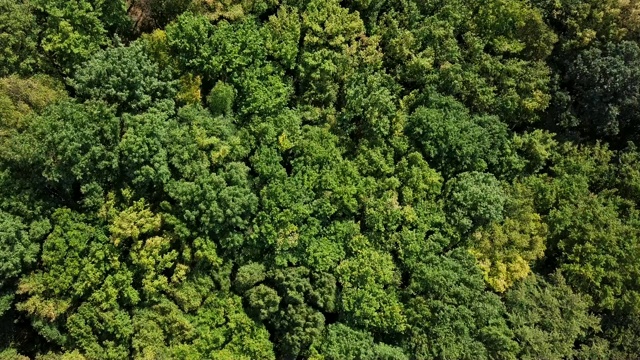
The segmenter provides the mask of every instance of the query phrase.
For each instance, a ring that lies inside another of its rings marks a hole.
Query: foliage
[[[9,0],[1,0],[0,6],[0,76],[6,76],[10,74],[19,74],[24,75],[33,72],[38,64],[37,48],[38,44],[36,17],[31,13],[28,2]]]
[[[584,337],[590,330],[598,329],[598,319],[589,313],[590,302],[586,296],[576,293],[568,286],[560,273],[555,273],[551,277],[549,282],[537,276],[531,276],[506,293],[505,303],[508,310],[508,318],[517,337],[521,343],[519,358],[526,359],[551,358],[570,358],[576,356],[576,343]]]
[[[510,214],[501,222],[495,222],[476,232],[472,235],[473,239],[472,252],[478,260],[479,266],[485,273],[485,280],[498,292],[503,292],[519,280],[526,278],[530,273],[530,264],[543,257],[546,244],[547,225],[543,222],[541,216],[535,212],[532,202],[532,195],[525,192],[531,191],[520,184],[514,184],[508,193],[508,201],[505,207],[505,213]]]
[[[447,256],[431,256],[416,270],[408,287],[407,315],[411,336],[407,338],[407,345],[416,358],[515,358],[514,352],[518,347],[504,319],[504,306],[496,295],[484,291],[484,286],[480,270],[470,265],[474,262],[469,255],[458,250]]]
[[[485,173],[473,172],[466,172],[449,181],[446,185],[447,211],[450,217],[450,221],[462,234],[467,233],[482,226],[485,226],[503,220],[506,196],[500,184],[493,175]]]
[[[34,0],[33,4],[38,23],[41,24],[39,44],[48,61],[56,70],[60,74],[68,76],[73,73],[74,67],[82,63],[103,46],[109,43],[108,33],[116,30],[122,26],[126,26],[127,19],[125,15],[124,1],[120,0],[114,1],[96,1],[80,0],[71,2],[60,0]]]
[[[638,107],[637,99],[640,90],[637,86],[637,80],[640,75],[637,70],[640,59],[640,49],[635,42],[626,42],[618,43],[607,43],[601,47],[592,47],[581,51],[566,73],[566,81],[571,83],[571,90],[568,94],[573,102],[567,106],[571,108],[567,126],[577,127],[578,131],[586,136],[597,138],[628,140],[637,140],[637,134],[633,124],[637,122],[634,116]]]
[[[314,349],[317,353],[310,357],[310,359],[324,359],[328,360],[347,359],[351,360],[360,359],[379,359],[398,360],[409,359],[401,350],[381,343],[375,343],[372,337],[366,333],[357,331],[341,323],[336,323],[327,327],[327,334],[319,345],[314,345]]]
[[[503,171],[509,170],[512,152],[506,126],[498,118],[490,116],[481,116],[471,117],[465,107],[460,103],[451,98],[446,98],[439,96],[434,96],[425,102],[429,105],[418,107],[415,111],[407,120],[407,132],[415,141],[417,146],[423,153],[426,159],[442,173],[446,178],[450,178],[462,172],[491,170],[492,173],[499,174]]]
[[[34,0],[0,1],[0,359],[372,359],[631,359],[640,354],[640,211],[640,154],[637,148],[640,1],[607,0],[392,0]]]
[[[11,132],[24,130],[27,122],[28,116],[34,112],[41,112],[49,105],[65,97],[66,95],[61,85],[53,79],[45,75],[38,75],[28,78],[21,78],[14,75],[0,79],[0,118],[3,122],[0,126],[0,136],[7,137]]]
[[[126,47],[118,47],[98,52],[92,55],[91,59],[78,68],[71,83],[74,88],[76,97],[82,100],[100,100],[116,107],[117,113],[128,112],[135,113],[147,110],[161,100],[172,99],[175,94],[175,86],[169,77],[168,71],[161,71],[158,66],[144,51],[142,46],[137,44]]]

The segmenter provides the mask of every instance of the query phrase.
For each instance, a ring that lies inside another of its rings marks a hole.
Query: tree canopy
[[[611,0],[345,0],[0,0],[0,359],[81,360],[135,359],[412,360],[447,359],[633,359],[640,353],[640,123],[640,2]]]

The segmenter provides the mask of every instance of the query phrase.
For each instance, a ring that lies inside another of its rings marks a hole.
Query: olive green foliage
[[[341,323],[337,323],[328,326],[326,335],[322,341],[312,347],[312,351],[318,353],[311,356],[310,359],[350,359],[348,360],[364,359],[404,360],[409,358],[400,349],[392,347],[385,344],[375,343],[371,335],[363,332],[357,331]]]
[[[329,360],[530,359],[633,359],[640,351],[640,153],[638,147],[640,1],[607,0],[344,0],[48,0],[0,1],[0,359],[82,360],[123,359],[300,359]]]
[[[514,352],[519,348],[505,320],[505,309],[499,298],[494,294],[484,291],[484,283],[479,269],[471,265],[475,262],[470,255],[459,248],[446,256],[432,255],[417,267],[407,289],[409,297],[406,310],[411,334],[405,341],[407,347],[416,358],[475,358],[480,359],[503,358],[515,358]]]
[[[9,133],[23,130],[26,125],[26,117],[34,112],[41,112],[49,105],[59,100],[63,99],[66,95],[62,86],[57,80],[45,75],[37,75],[27,78],[22,78],[16,75],[0,78],[0,117],[4,121],[0,125],[0,136],[6,139]]]
[[[586,296],[574,292],[568,285],[560,273],[554,273],[547,282],[534,274],[512,288],[505,296],[505,302],[508,313],[508,320],[522,345],[518,358],[524,359],[557,358],[574,358],[577,354],[575,343],[585,337],[590,330],[596,330],[598,326],[598,319],[589,313],[590,302]]]

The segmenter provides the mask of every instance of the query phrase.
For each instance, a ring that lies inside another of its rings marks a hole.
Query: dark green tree
[[[564,74],[567,87],[566,95],[570,102],[566,105],[568,112],[560,118],[560,125],[575,131],[580,135],[592,139],[605,139],[615,141],[637,140],[638,132],[635,115],[639,106],[637,100],[640,89],[637,84],[640,77],[638,66],[640,62],[640,49],[636,43],[627,41],[618,44],[614,43],[607,43],[601,46],[595,45],[580,52]]]

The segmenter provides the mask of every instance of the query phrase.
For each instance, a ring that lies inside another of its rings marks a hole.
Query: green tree
[[[25,349],[24,344],[19,339],[23,337],[31,337],[36,336],[28,329],[24,329],[14,320],[18,317],[15,312],[16,292],[18,280],[24,274],[35,268],[35,265],[39,258],[41,242],[50,230],[50,223],[46,220],[40,220],[25,224],[24,219],[10,214],[4,211],[0,211],[0,260],[2,264],[0,268],[0,320],[1,324],[0,329],[0,347],[7,348],[13,345]],[[38,343],[33,340],[32,345]]]
[[[565,72],[566,82],[570,84],[567,93],[571,102],[566,105],[570,112],[560,118],[564,122],[560,124],[576,131],[580,135],[593,139],[602,139],[624,141],[637,139],[635,114],[639,105],[636,100],[640,89],[637,84],[640,73],[637,69],[640,61],[640,49],[636,43],[627,41],[618,44],[614,43],[607,43],[602,46],[594,46],[581,51]]]
[[[29,227],[19,218],[3,211],[0,214],[0,255],[2,259],[0,287],[1,290],[26,271],[37,261],[40,250],[40,243],[41,237],[45,235],[49,229],[49,225],[47,220],[32,223]],[[8,309],[3,308],[1,313]]]
[[[486,359],[497,358],[514,359],[519,345],[513,340],[513,335],[504,318],[505,308],[496,295],[484,291],[484,283],[480,271],[473,265],[474,259],[463,250],[457,250],[448,255],[440,256],[434,255],[424,258],[422,263],[416,268],[412,275],[406,291],[407,336],[404,345],[415,358],[463,358]]]
[[[195,73],[203,73],[205,67],[211,56],[211,50],[208,42],[210,37],[214,30],[213,26],[206,17],[195,14],[191,12],[186,12],[181,15],[173,22],[166,27],[166,44],[174,61],[183,69]]]
[[[547,225],[543,221],[541,215],[535,212],[532,190],[521,184],[517,183],[506,189],[507,200],[505,206],[505,218],[503,222],[496,222],[480,229],[471,235],[471,251],[478,260],[480,268],[484,271],[487,283],[495,290],[499,292],[504,292],[516,282],[529,276],[533,262],[543,257],[546,246]]]
[[[586,0],[579,1],[563,0],[558,1],[544,0],[533,0],[533,4],[540,9],[547,23],[553,26],[559,36],[559,45],[561,53],[565,54],[588,46],[598,40],[605,41],[619,40],[624,36],[634,34],[637,30],[637,22],[625,21],[626,13],[632,18],[637,10],[637,1],[626,1],[606,0],[602,1]]]
[[[504,207],[506,200],[506,196],[499,182],[491,174],[475,172],[466,172],[447,182],[446,186],[446,211],[450,222],[459,231],[464,234],[468,233],[480,227],[489,225],[495,222],[503,221],[504,215]]]
[[[505,294],[505,302],[509,324],[520,344],[520,351],[518,358],[524,359],[557,358],[572,358],[577,356],[576,344],[585,338],[588,332],[599,329],[599,319],[589,313],[590,303],[588,296],[575,292],[568,286],[560,273],[554,273],[548,281],[539,276],[533,275],[516,285]]]
[[[0,142],[4,141],[18,132],[23,131],[28,125],[27,116],[34,112],[39,113],[43,111],[47,106],[66,97],[62,84],[45,75],[36,75],[29,78],[20,78],[16,76],[11,76],[0,79],[0,118],[3,122],[0,125]]]
[[[448,1],[441,3],[423,4],[418,1],[407,0],[388,3],[388,9],[379,15],[375,33],[381,36],[382,51],[390,70],[407,91],[432,87],[444,94],[454,96],[475,112],[497,115],[510,124],[525,124],[537,120],[539,111],[544,110],[550,102],[549,88],[550,72],[544,61],[553,48],[556,37],[544,22],[540,12],[524,1],[490,0],[470,3],[463,1]]]
[[[466,108],[460,103],[449,97],[434,95],[427,100],[425,106],[420,106],[408,117],[405,130],[409,137],[414,141],[416,148],[422,152],[426,159],[448,179],[462,172],[475,171],[489,171],[496,174],[503,174],[509,172],[514,165],[514,155],[506,125],[497,118],[492,116],[471,116]]]
[[[120,132],[120,122],[111,109],[100,103],[92,103],[84,105],[66,101],[47,108],[43,113],[31,122],[29,128],[19,135],[12,138],[13,157],[22,163],[16,170],[24,172],[24,177],[30,181],[30,186],[43,187],[35,191],[58,203],[76,207],[80,205],[91,207],[99,206],[105,187],[116,179],[118,164],[118,156],[116,150]],[[27,163],[30,167],[30,172],[23,168]]]
[[[302,44],[299,55],[298,82],[297,94],[306,103],[316,106],[329,106],[335,104],[338,99],[340,89],[349,74],[361,67],[375,68],[381,66],[381,58],[376,48],[377,39],[367,38],[364,33],[364,25],[357,13],[350,13],[348,9],[341,7],[338,1],[318,1],[312,0],[307,5],[302,15]]]
[[[293,69],[296,65],[297,57],[300,49],[298,48],[301,34],[301,21],[298,9],[294,7],[281,6],[278,10],[276,14],[270,16],[269,21],[265,24],[266,30],[266,45],[269,53],[276,58],[285,69]]]
[[[40,37],[40,45],[46,57],[58,73],[67,76],[73,74],[74,68],[91,57],[91,55],[103,47],[109,44],[109,31],[122,26],[121,23],[127,21],[125,5],[123,0],[109,1],[97,1],[79,0],[75,1],[47,0],[34,0],[33,5],[41,28]]]
[[[396,107],[397,101],[395,94],[397,87],[392,78],[379,73],[367,74],[358,73],[349,78],[344,88],[345,95],[343,100],[344,106],[338,120],[338,125],[345,136],[360,140],[365,140],[374,143],[383,139],[387,139],[394,131],[394,122],[397,111]]]
[[[52,232],[44,242],[41,256],[42,266],[21,279],[17,293],[24,295],[24,300],[17,305],[17,309],[28,314],[33,326],[49,341],[60,346],[76,348],[93,358],[106,359],[120,358],[127,355],[129,351],[126,341],[133,331],[129,314],[121,305],[135,305],[140,299],[139,293],[132,287],[133,276],[125,267],[121,267],[116,249],[102,228],[89,225],[83,217],[68,210],[59,210],[54,215]]]
[[[220,81],[218,81],[207,97],[207,101],[209,109],[213,115],[228,115],[232,114],[233,106],[236,94],[236,92],[233,86],[224,83]]]
[[[195,295],[199,300],[198,309],[185,310],[166,298],[151,307],[139,309],[133,317],[134,328],[136,332],[132,339],[135,357],[143,359],[152,358],[189,358],[212,357],[222,359],[274,359],[273,347],[268,338],[268,333],[264,328],[246,316],[242,308],[239,298],[229,294],[217,293],[206,294],[201,291],[212,289],[200,285]]]
[[[1,0],[0,6],[0,76],[6,76],[12,74],[18,74],[25,75],[30,74],[36,70],[39,63],[37,50],[38,42],[38,30],[35,16],[31,12],[31,7],[27,2],[10,0]]]
[[[154,106],[162,100],[171,100],[176,95],[175,83],[171,81],[170,76],[167,70],[160,70],[158,65],[149,57],[140,43],[136,43],[127,47],[121,46],[97,52],[77,70],[71,83],[75,90],[75,97],[82,100],[101,100],[116,107],[118,115],[124,112],[136,113],[143,112]]]
[[[558,261],[568,282],[577,288],[591,295],[597,307],[601,309],[615,309],[617,301],[622,301],[637,290],[630,280],[638,270],[633,261],[638,251],[638,236],[636,228],[637,210],[626,201],[610,194],[602,194],[598,196],[589,195],[581,199],[565,200],[549,214],[549,229]]]
[[[326,327],[326,334],[319,343],[313,345],[312,352],[316,352],[309,358],[312,359],[339,360],[337,359],[352,360],[358,359],[365,360],[381,359],[390,360],[396,360],[409,359],[401,349],[381,343],[374,343],[374,339],[370,334],[360,331],[355,330],[341,323],[336,323]]]
[[[404,331],[406,324],[406,319],[403,307],[395,290],[400,281],[399,274],[396,270],[391,258],[388,254],[364,250],[357,257],[345,259],[338,267],[339,281],[342,285],[341,300],[341,309],[347,322],[358,327],[362,327],[370,331],[391,333]]]

